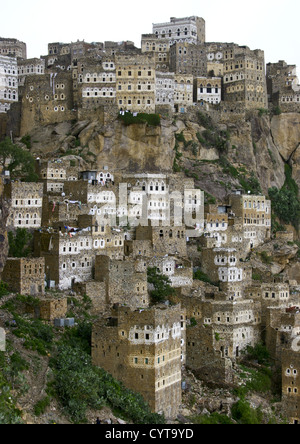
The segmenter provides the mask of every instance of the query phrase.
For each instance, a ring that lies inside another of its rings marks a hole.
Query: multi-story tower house
[[[241,218],[245,239],[249,239],[251,244],[251,248],[258,246],[270,237],[271,223],[271,202],[261,195],[235,195],[233,194],[229,196],[229,204],[231,207],[232,214],[237,218]]]
[[[233,46],[230,48],[225,49],[223,56],[224,70],[224,101],[230,102],[236,104],[243,103],[247,109],[268,108],[265,69],[264,52],[260,50],[251,50],[245,46]]]
[[[45,262],[44,258],[9,258],[7,261],[4,269],[2,278],[8,285],[10,290],[23,295],[42,296],[45,291]]]
[[[27,57],[27,51],[26,44],[16,39],[6,38],[0,38],[0,55],[21,59],[26,59]]]
[[[275,106],[280,107],[283,111],[292,112],[298,112],[300,108],[300,87],[296,69],[296,65],[289,65],[284,61],[280,61],[277,63],[271,63],[267,64],[267,84],[269,100]]]
[[[65,231],[49,233],[47,231],[35,233],[35,255],[45,257],[45,269],[47,280],[52,281],[61,289],[68,289],[73,287],[77,283],[90,281],[94,275],[96,254],[108,255],[117,259],[122,259],[124,254],[124,236],[118,232],[114,232],[110,227],[106,226],[100,227],[93,221],[90,225],[84,228],[75,228],[67,226]]]
[[[45,72],[45,59],[44,59],[32,58],[34,59],[18,60],[18,83],[19,87],[24,86],[25,82],[27,76],[36,75],[43,75]]]
[[[209,298],[202,306],[202,320],[203,324],[212,327],[215,335],[214,339],[213,348],[221,353],[222,358],[227,357],[233,360],[239,357],[241,352],[246,349],[248,345],[253,346],[259,342],[260,338],[260,328],[261,324],[260,311],[260,304],[251,300],[243,300],[227,301],[221,300],[209,301]]]
[[[143,34],[142,37],[141,47],[142,53],[153,53],[155,57],[155,61],[156,71],[161,72],[169,72],[169,60],[170,44],[170,40],[166,38],[158,39],[155,34]]]
[[[192,75],[195,77],[208,75],[207,62],[205,47],[202,43],[197,45],[187,42],[175,42],[170,48],[170,71],[180,74]]]
[[[129,388],[140,393],[149,404],[153,412],[162,413],[169,418],[176,418],[181,404],[181,370],[184,360],[181,343],[185,343],[185,317],[183,309],[178,305],[170,308],[155,307],[148,309],[133,311],[126,307],[120,307],[105,324],[102,320],[93,325],[92,340],[92,358],[93,364],[101,367],[112,374],[115,378],[121,381]]]
[[[11,202],[11,210],[8,218],[7,225],[10,229],[22,228],[33,229],[37,229],[41,227],[43,199],[43,183],[30,183],[12,182],[5,185],[5,195]]]
[[[116,57],[116,100],[118,108],[125,111],[153,113],[155,112],[155,57],[151,54],[141,54],[136,52],[122,54],[118,53]]]
[[[6,113],[10,108],[11,104],[18,101],[18,80],[17,59],[13,57],[4,56],[0,55],[0,113]]]
[[[169,105],[173,111],[174,109],[174,103],[175,83],[175,74],[166,72],[156,72],[156,105]]]
[[[252,276],[252,268],[240,262],[240,258],[245,259],[240,254],[238,250],[232,246],[233,247],[207,248],[203,248],[202,255],[202,268],[204,272],[208,274],[213,282],[217,282],[220,281],[224,283],[237,283],[242,282],[247,283],[251,282]]]
[[[63,72],[52,72],[49,74],[27,76],[23,92],[22,101],[21,135],[26,134],[33,128],[39,124],[46,124],[57,123],[72,119],[75,116],[73,106],[73,86],[71,72]]]
[[[179,74],[175,74],[175,81],[174,102],[175,112],[185,113],[187,110],[187,108],[193,104],[193,76],[189,75]]]
[[[153,32],[157,37],[159,39],[168,39],[170,42],[170,46],[176,42],[186,42],[196,44],[200,44],[205,42],[206,35],[205,34],[205,19],[195,16],[190,17],[180,18],[171,17],[170,22],[167,23],[153,24]]]
[[[115,62],[113,57],[102,58],[101,64],[96,61],[92,64],[85,66],[81,73],[78,74],[78,80],[82,93],[82,106],[85,108],[91,108],[93,109],[99,105],[114,104],[116,100],[116,75]]]

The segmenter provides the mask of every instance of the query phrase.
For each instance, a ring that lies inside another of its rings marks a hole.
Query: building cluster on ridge
[[[0,39],[0,112],[8,112],[12,103],[21,102],[23,107],[30,107],[36,119],[39,114],[39,120],[60,119],[55,114],[71,114],[79,108],[93,109],[100,105],[115,104],[121,109],[152,113],[162,105],[178,112],[186,112],[187,108],[195,103],[225,106],[225,109],[247,109],[268,108],[269,104],[280,107],[284,110],[299,110],[300,95],[295,66],[290,66],[282,61],[265,65],[264,50],[251,50],[246,46],[240,46],[234,43],[206,42],[205,21],[196,16],[178,19],[173,17],[168,23],[153,24],[153,34],[141,34],[141,49],[136,48],[132,42],[121,42],[87,43],[83,40],[72,43],[49,43],[48,54],[39,58],[27,59],[25,44],[14,39]]]
[[[6,182],[3,193],[11,205],[6,229],[26,228],[32,231],[34,240],[34,258],[8,258],[2,276],[13,291],[40,297],[40,303],[35,313],[48,322],[66,317],[67,308],[66,297],[52,298],[44,287],[70,291],[91,297],[93,314],[98,317],[92,332],[92,362],[104,368],[128,387],[141,393],[154,411],[176,419],[182,399],[182,370],[186,366],[204,380],[232,383],[235,363],[248,346],[254,346],[264,340],[282,373],[283,410],[291,423],[300,422],[299,397],[300,384],[299,331],[299,281],[282,282],[269,274],[256,281],[249,256],[252,250],[271,240],[271,202],[264,196],[233,192],[223,204],[204,204],[204,192],[195,188],[194,180],[182,174],[123,173],[105,164],[102,169],[87,171],[74,159],[38,160],[35,167],[40,179],[35,183]],[[206,108],[214,107],[221,112],[276,107],[286,111],[299,110],[300,96],[295,67],[282,62],[265,66],[263,51],[228,43],[207,43],[205,37],[205,21],[198,17],[189,17],[153,25],[153,34],[142,34],[142,49],[135,48],[132,42],[48,44],[48,56],[37,59],[26,59],[26,45],[13,39],[0,39],[0,113],[20,113],[19,132],[38,124],[55,123],[87,115],[98,107],[118,107],[118,112],[153,113],[167,111],[184,113],[195,103]],[[174,292],[166,304],[151,306],[147,272],[150,267],[167,276]],[[293,240],[292,233],[277,233],[277,244]],[[195,270],[201,268],[207,281],[193,279]],[[176,203],[175,195],[182,200]]]

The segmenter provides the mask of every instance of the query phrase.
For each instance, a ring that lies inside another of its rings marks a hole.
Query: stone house
[[[289,65],[284,61],[280,61],[277,63],[271,63],[267,64],[267,70],[266,74],[267,80],[267,85],[269,100],[275,107],[279,107],[283,112],[299,112],[300,106],[300,87],[298,78],[296,65]]]
[[[229,197],[229,204],[231,207],[231,213],[237,218],[241,218],[245,239],[250,239],[251,248],[258,246],[266,240],[270,238],[271,226],[271,202],[264,196],[260,195],[256,196],[254,195],[245,195],[231,194]]]
[[[43,75],[45,72],[45,61],[44,59],[32,58],[33,59],[18,60],[18,81],[19,87],[21,87],[25,85],[25,81],[27,76],[36,75]]]
[[[222,82],[221,77],[196,77],[194,84],[194,89],[196,93],[195,96],[197,103],[202,103],[206,102],[217,105],[221,102]]]
[[[188,107],[193,105],[193,75],[179,74],[175,73],[175,78],[174,103],[175,112],[186,113]]]
[[[170,43],[169,39],[165,38],[157,38],[157,35],[153,34],[142,34],[141,43],[141,49],[142,53],[154,53],[155,59],[155,65],[157,74],[160,73],[165,73],[169,71],[169,59]]]
[[[47,230],[36,232],[34,237],[35,251],[35,255],[45,257],[45,267],[46,277],[48,281],[55,281],[55,284],[61,289],[67,289],[72,288],[74,284],[89,281],[94,277],[95,269],[95,260],[97,254],[105,254],[117,258],[122,259],[124,255],[124,233],[115,232],[108,226],[99,227],[95,225],[84,228],[72,227],[67,226],[61,231],[54,231],[49,233]]]
[[[97,254],[95,262],[95,281],[105,283],[106,287],[106,303],[111,306],[117,303],[127,305],[134,309],[141,307],[148,307],[149,303],[147,273],[145,268],[140,269],[135,260],[127,258],[124,261],[111,259],[107,256]]]
[[[138,112],[155,113],[155,57],[149,53],[142,54],[135,51],[131,53],[118,53],[115,60],[116,66],[116,101],[119,109],[124,111],[127,110],[134,112]]]
[[[171,17],[170,22],[164,23],[159,23],[153,24],[153,32],[157,39],[166,39],[170,41],[170,46],[177,42],[185,42],[189,43],[198,44],[204,43],[206,38],[205,21],[204,19],[196,16],[192,16],[190,17],[179,18]]]
[[[185,345],[185,323],[182,319],[184,310],[179,306],[172,307],[156,307],[148,309],[133,311],[125,307],[119,307],[105,323],[101,320],[94,324],[92,335],[92,360],[93,364],[101,367],[112,374],[115,378],[121,381],[129,388],[140,393],[149,404],[153,412],[162,413],[169,418],[177,418],[181,401],[181,373],[183,356],[182,351],[182,341]]]
[[[0,38],[0,55],[8,57],[11,57],[21,59],[26,59],[27,57],[27,48],[26,43],[25,43],[13,38]]]
[[[12,182],[5,185],[4,191],[6,198],[11,201],[11,209],[6,226],[10,229],[22,228],[31,229],[37,229],[41,227],[43,199],[43,183],[30,183]]]
[[[151,246],[155,255],[158,256],[172,255],[182,257],[184,258],[187,257],[186,230],[185,226],[172,227],[154,227],[150,225],[147,227],[138,226],[136,229],[136,240],[139,241],[145,240],[151,242]]]
[[[283,414],[288,420],[290,424],[300,424],[300,409],[299,398],[300,388],[299,384],[300,364],[300,356],[299,349],[295,350],[289,348],[285,348],[282,353],[282,396]]]
[[[44,294],[45,290],[45,260],[42,258],[8,258],[4,268],[2,277],[3,281],[7,283],[10,290],[23,295],[40,296]]]
[[[12,103],[18,102],[18,80],[17,59],[13,57],[9,56],[5,56],[1,55],[1,40],[0,43],[0,113],[5,113],[9,110]]]

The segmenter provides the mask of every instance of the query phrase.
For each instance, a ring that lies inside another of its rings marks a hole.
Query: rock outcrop
[[[300,114],[293,113],[276,116],[262,115],[255,111],[245,119],[234,120],[214,114],[212,119],[213,131],[228,134],[225,146],[221,149],[213,144],[208,145],[201,142],[201,136],[206,129],[199,118],[199,112],[196,108],[191,113],[175,116],[171,119],[161,119],[161,126],[152,126],[145,124],[126,125],[116,117],[109,120],[106,124],[98,117],[82,121],[68,122],[36,128],[31,135],[32,151],[36,156],[48,158],[73,154],[78,155],[92,168],[101,168],[106,164],[116,171],[131,172],[172,172],[175,155],[175,136],[180,134],[185,140],[177,144],[180,157],[179,166],[187,175],[195,178],[197,186],[222,201],[232,189],[242,187],[240,178],[249,178],[252,173],[258,179],[263,193],[267,194],[269,187],[281,188],[285,181],[285,163],[287,162],[292,166],[294,179],[300,186]]]

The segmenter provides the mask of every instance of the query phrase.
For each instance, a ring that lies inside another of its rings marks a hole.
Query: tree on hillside
[[[148,283],[152,285],[153,289],[150,293],[152,303],[155,304],[165,302],[169,296],[173,295],[175,291],[171,286],[171,283],[167,276],[162,275],[155,267],[153,268],[148,268],[147,275]]]
[[[8,232],[9,250],[9,256],[12,257],[17,258],[28,257],[28,256],[31,252],[30,242],[32,238],[32,236],[29,231],[28,231],[24,228],[17,228],[15,235],[13,232]]]
[[[12,143],[11,139],[7,136],[0,144],[0,164],[3,169],[10,171],[12,178],[21,178],[27,181],[36,181],[38,177],[35,172],[35,162],[33,156],[27,151],[16,145]]]

